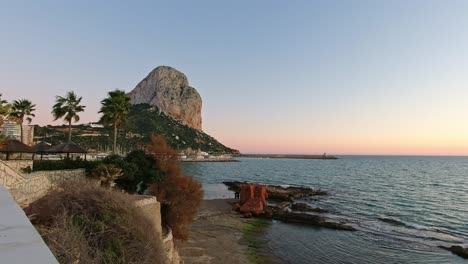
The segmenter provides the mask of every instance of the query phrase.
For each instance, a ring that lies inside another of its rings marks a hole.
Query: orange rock
[[[235,211],[240,211],[240,207],[241,207],[239,203],[236,203],[232,205],[232,210]]]
[[[240,205],[242,205],[254,197],[254,185],[248,184],[243,184],[242,186],[241,184],[240,201]]]
[[[251,199],[241,206],[240,211],[242,213],[251,213],[254,215],[259,215],[263,213],[263,210],[264,208],[262,200],[259,198],[253,198]]]
[[[266,205],[266,200],[268,196],[266,186],[249,184],[241,184],[240,201],[240,212],[245,214],[250,213],[254,215],[259,215],[263,213]]]
[[[267,205],[266,204],[266,201],[268,197],[267,192],[266,186],[259,185],[255,185],[254,188],[254,196],[255,198],[259,198],[262,202],[263,206]]]

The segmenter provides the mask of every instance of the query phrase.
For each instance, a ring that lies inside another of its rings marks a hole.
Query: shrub
[[[129,163],[134,164],[137,168],[133,176],[133,182],[134,186],[140,184],[139,192],[141,193],[146,190],[148,185],[155,182],[159,181],[164,176],[163,172],[159,169],[155,163],[155,160],[153,156],[148,154],[141,150],[137,150],[131,152],[126,156],[125,161]]]
[[[157,263],[167,263],[164,253],[161,236],[156,231],[150,219],[145,216],[142,211],[133,205],[132,196],[88,184],[68,182],[32,204],[29,208],[28,214],[44,238],[46,242],[60,263],[106,264],[111,263],[140,263],[144,264]]]
[[[55,161],[49,160],[33,160],[33,171],[45,171],[56,170],[77,169],[86,169],[87,173],[89,173],[102,162],[98,161],[93,161],[79,160],[81,159],[75,160],[66,159],[60,160]]]
[[[151,145],[147,147],[154,155],[158,167],[165,175],[159,182],[152,184],[149,188],[149,193],[156,196],[161,205],[161,210],[162,222],[172,229],[174,237],[184,240],[188,239],[188,235],[186,226],[192,222],[195,217],[203,197],[203,192],[201,184],[191,177],[182,175],[179,162],[179,158],[177,152],[169,147],[161,137],[153,136]]]
[[[122,169],[116,165],[114,164],[101,164],[92,170],[89,176],[92,178],[99,180],[101,187],[109,188],[114,186],[115,185],[114,181],[119,177],[122,176]]]
[[[148,185],[157,181],[163,177],[163,173],[156,167],[154,156],[146,154],[141,150],[136,150],[131,152],[124,158],[114,155],[107,157],[102,161],[106,164],[113,164],[120,167],[122,169],[123,175],[115,180],[116,185],[127,192],[132,193],[141,193],[146,190]]]
[[[203,198],[203,192],[201,184],[191,177],[176,174],[165,177],[160,183],[152,184],[149,188],[149,194],[156,196],[161,205],[161,209],[162,223],[168,226],[172,229],[174,237],[179,239],[186,240],[188,235],[186,226],[193,221]]]
[[[157,135],[153,135],[151,139],[151,144],[147,145],[147,151],[153,155],[156,162],[157,168],[166,173],[170,171],[179,170],[180,172],[180,160],[178,152],[169,146],[166,141],[162,136]]]

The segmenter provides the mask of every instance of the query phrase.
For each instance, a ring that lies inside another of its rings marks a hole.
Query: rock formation
[[[262,185],[243,182],[233,181],[224,183],[228,189],[240,193],[240,198],[239,203],[232,204],[232,210],[240,212],[246,217],[258,216],[263,218],[280,220],[284,222],[308,224],[309,225],[341,230],[352,231],[357,230],[352,226],[345,223],[330,221],[325,217],[316,214],[326,213],[329,211],[319,208],[310,206],[304,203],[293,201],[296,199],[317,195],[326,195],[326,192],[306,187],[294,186],[286,187],[271,185]],[[267,200],[284,201],[275,205],[267,204]]]
[[[294,210],[304,212],[312,212],[323,213],[327,213],[328,211],[324,209],[316,207],[312,207],[304,203],[295,203],[291,205],[291,209]]]
[[[159,66],[149,73],[147,77],[142,80],[129,94],[132,104],[139,104],[144,103],[158,107],[163,112],[172,117],[181,121],[182,123],[198,130],[202,130],[202,119],[201,114],[202,100],[196,89],[190,86],[187,77],[181,72],[171,67],[165,66]]]
[[[245,215],[259,215],[264,212],[264,208],[266,204],[267,194],[266,186],[247,184],[241,185],[240,200],[240,206],[239,211]]]
[[[468,248],[464,248],[461,246],[450,246],[452,247],[439,246],[439,247],[447,250],[452,252],[452,253],[457,255],[463,258],[468,259]]]
[[[268,193],[268,198],[272,200],[285,201],[293,201],[301,198],[318,195],[326,195],[327,193],[319,189],[314,189],[306,187],[296,186],[292,186],[286,187],[274,185],[266,185],[266,189]],[[233,191],[240,192],[242,184],[248,184],[247,182],[231,181],[222,182],[228,187],[228,189]]]

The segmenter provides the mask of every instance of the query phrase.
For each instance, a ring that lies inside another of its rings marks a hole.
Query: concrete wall
[[[157,200],[156,197],[152,196],[135,195],[135,205],[142,210],[145,215],[150,219],[151,219],[156,230],[161,236],[162,234],[161,216],[160,211],[160,204]]]
[[[0,263],[22,263],[53,264],[58,263],[53,255],[23,211],[16,203],[8,191],[0,186]]]
[[[167,257],[172,264],[177,264],[181,263],[181,259],[175,247],[174,237],[173,237],[171,229],[168,228],[168,232],[163,232],[161,223],[160,204],[154,196],[149,196],[137,195],[139,196],[134,196],[136,201],[135,200],[135,205],[139,208],[141,208],[145,215],[151,219],[156,230],[162,236],[164,249]]]

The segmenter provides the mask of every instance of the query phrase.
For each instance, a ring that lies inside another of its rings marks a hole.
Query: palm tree
[[[117,131],[121,124],[127,120],[128,114],[130,106],[130,99],[124,91],[117,89],[108,93],[108,97],[101,101],[102,106],[99,112],[103,115],[100,120],[101,123],[113,126],[114,131],[113,148],[113,154],[116,154],[117,146]]]
[[[60,96],[56,96],[56,102],[53,106],[52,113],[54,117],[54,121],[62,117],[68,124],[68,141],[71,142],[72,121],[77,122],[80,120],[79,113],[84,111],[85,106],[80,105],[82,98],[77,96],[73,91],[68,91],[65,97]]]
[[[11,108],[11,104],[8,104],[8,102],[6,100],[2,99],[2,95],[0,92],[0,126],[2,126],[5,119],[7,119],[8,116],[10,112]]]
[[[7,110],[6,112],[8,105],[9,105],[7,101],[3,99],[2,98],[3,95],[0,92],[0,115],[3,115],[7,113]]]
[[[32,118],[30,117],[35,117],[34,113],[35,109],[36,104],[32,104],[31,100],[24,99],[20,99],[22,100],[17,100],[13,101],[12,107],[12,111],[9,115],[17,119],[20,125],[21,137],[21,142],[25,141],[24,140],[23,129],[23,125],[25,118],[29,125],[30,122],[31,124]]]
[[[8,115],[11,107],[6,100],[2,99],[2,95],[0,92],[0,127],[3,125],[4,121],[4,120]],[[0,143],[1,145],[4,141],[4,137],[3,134],[0,134]]]

